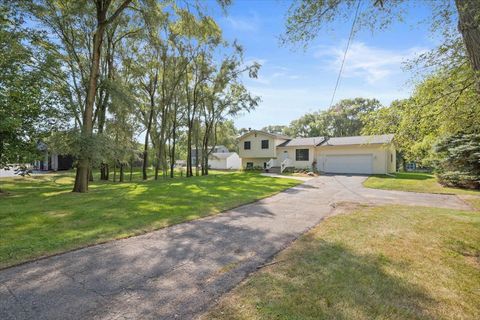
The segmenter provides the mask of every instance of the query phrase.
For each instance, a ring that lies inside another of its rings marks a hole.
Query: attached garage
[[[331,173],[339,173],[362,174],[373,174],[373,154],[343,154],[341,155],[326,155],[324,158],[324,172]]]
[[[391,172],[395,172],[396,168],[395,148],[392,142],[393,135],[381,135],[377,136],[366,136],[344,137],[330,138],[316,147],[316,165],[319,172],[345,174],[385,174]]]

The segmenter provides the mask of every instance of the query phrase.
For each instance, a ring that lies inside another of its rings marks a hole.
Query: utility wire
[[[353,37],[354,32],[354,28],[357,20],[359,9],[362,0],[358,0],[358,1],[353,21],[346,47],[344,54],[339,72],[334,89],[330,104],[329,109],[332,107],[333,103],[340,80],[344,65],[351,41]]]

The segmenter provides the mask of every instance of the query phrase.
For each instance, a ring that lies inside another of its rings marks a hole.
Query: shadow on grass
[[[384,267],[392,262],[382,255],[359,255],[341,245],[317,239],[313,236],[307,236],[295,247],[284,256],[279,258],[280,262],[261,273],[254,276],[234,293],[233,299],[221,305],[208,319],[242,319],[252,317],[258,319],[430,319],[433,317],[426,311],[437,303],[421,288],[385,271]],[[243,312],[237,307],[244,304]],[[404,264],[394,268],[406,268]]]
[[[0,271],[0,297],[2,304],[0,319],[20,318],[73,319],[105,318],[158,319],[188,319],[193,318],[214,303],[219,296],[229,290],[292,238],[290,233],[271,233],[268,228],[253,227],[237,223],[242,217],[251,216],[249,211],[239,210],[218,218],[198,220],[124,241],[111,242],[100,246],[94,246],[31,263]],[[255,212],[257,218],[266,217],[268,222],[272,213],[266,210]]]
[[[234,173],[230,174],[129,183],[93,183],[88,194],[79,194],[70,192],[69,175],[61,176],[39,182],[27,180],[6,184],[13,194],[0,199],[0,230],[5,240],[0,246],[0,267],[43,255],[80,247],[86,245],[142,233],[212,214],[271,195],[299,183],[294,181],[265,177],[255,174]]]

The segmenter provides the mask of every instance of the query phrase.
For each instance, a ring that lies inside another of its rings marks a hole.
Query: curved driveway
[[[331,212],[333,203],[354,202],[373,204],[403,204],[435,206],[460,209],[469,209],[468,205],[455,196],[424,194],[368,189],[363,188],[362,183],[365,178],[358,176],[322,176],[269,198],[206,218],[174,226],[139,236],[82,249],[0,271],[0,319],[191,319],[202,313],[221,295],[230,289],[305,231],[312,227]]]

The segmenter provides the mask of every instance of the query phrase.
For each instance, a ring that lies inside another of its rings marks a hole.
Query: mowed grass
[[[414,173],[404,172],[402,173],[397,173],[391,176],[389,175],[383,175],[371,176],[364,182],[364,186],[369,188],[416,192],[427,193],[456,194],[467,194],[480,196],[480,190],[471,190],[465,189],[444,187],[438,183],[434,175],[427,173]]]
[[[9,194],[0,196],[0,267],[5,267],[42,256],[61,252],[79,247],[143,233],[178,223],[210,215],[246,203],[272,195],[282,190],[297,185],[300,181],[267,177],[252,173],[236,173],[214,172],[210,175],[190,178],[161,179],[157,181],[115,183],[94,181],[90,186],[90,191],[85,194],[71,193],[75,174],[70,172],[66,174],[35,176],[23,178],[0,179],[0,187]]]
[[[480,213],[421,207],[386,206],[381,207],[358,207],[353,213],[334,216],[321,223],[276,257],[273,264],[256,273],[227,295],[203,319],[480,319]]]

